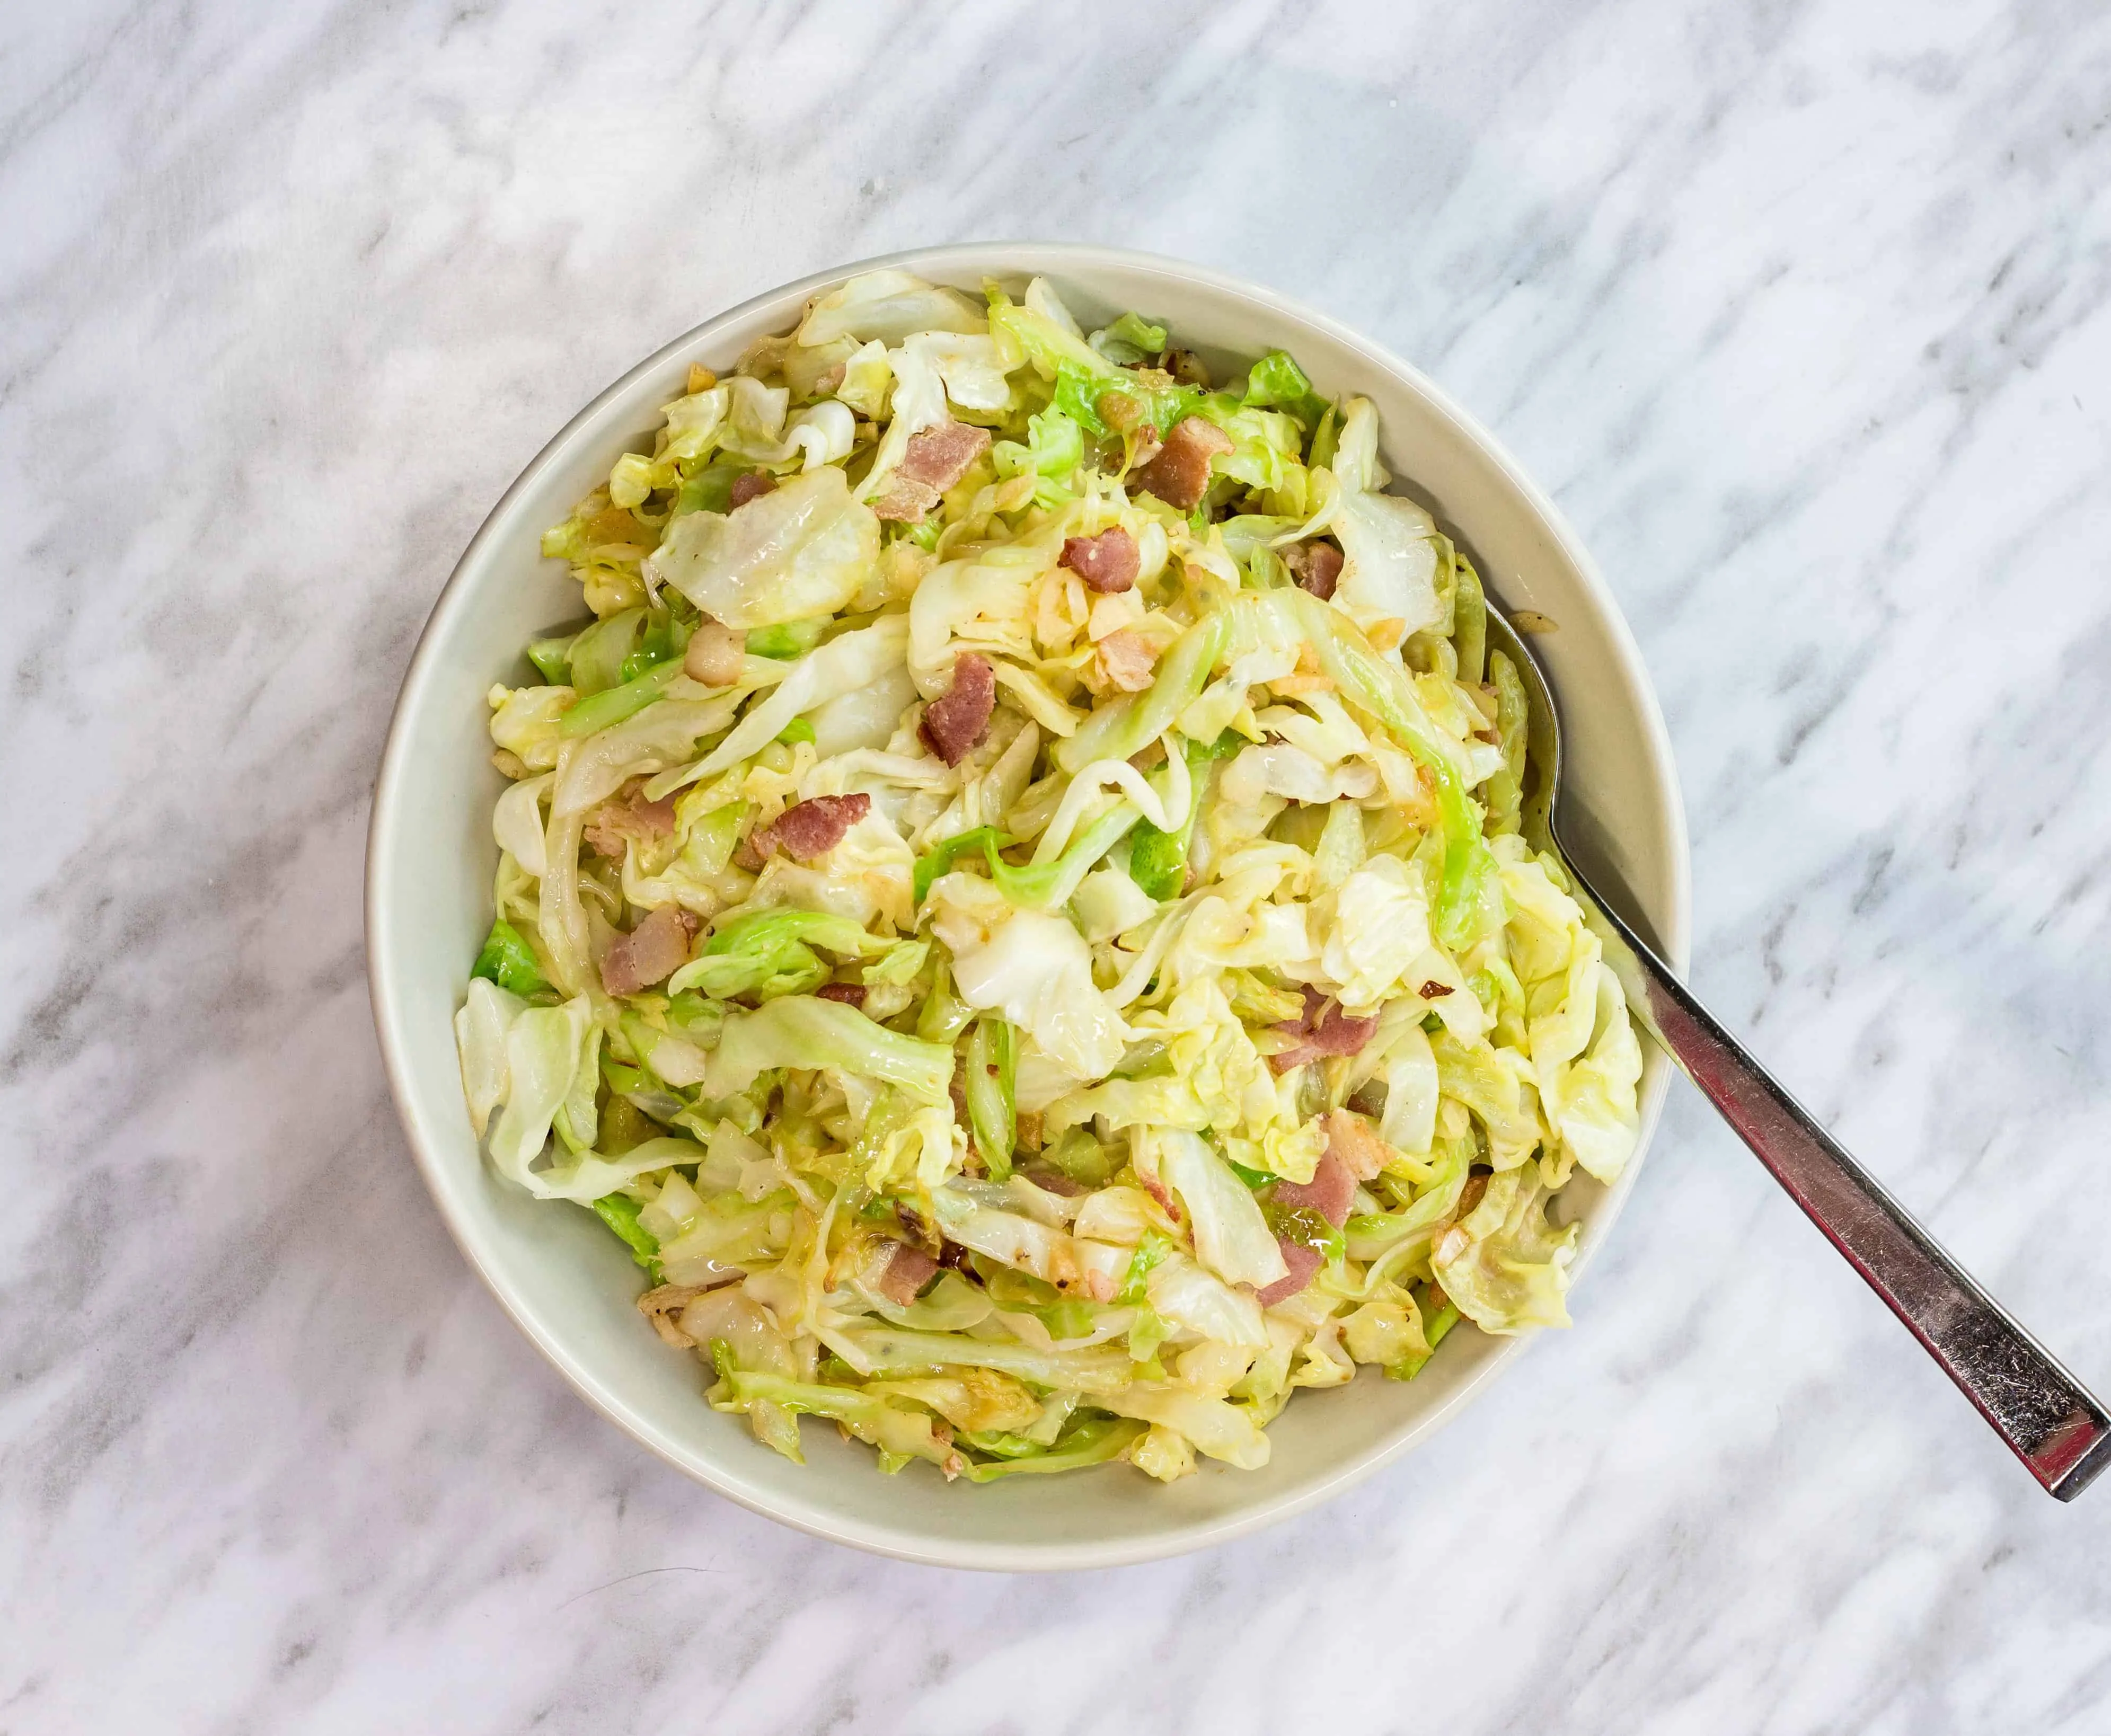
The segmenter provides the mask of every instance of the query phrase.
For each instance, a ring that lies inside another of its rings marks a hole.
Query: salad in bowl
[[[488,694],[497,799],[493,920],[455,1021],[468,1113],[498,1174],[554,1208],[595,1212],[645,1269],[638,1328],[700,1358],[702,1398],[797,1461],[803,1417],[831,1421],[897,1471],[918,1462],[974,1483],[1117,1462],[1170,1481],[1207,1459],[1250,1471],[1269,1462],[1268,1426],[1300,1389],[1417,1376],[1452,1330],[1506,1335],[1560,1323],[1577,1232],[1559,1203],[1573,1176],[1611,1183],[1635,1149],[1642,1057],[1617,979],[1524,805],[1526,698],[1514,668],[1484,644],[1485,601],[1473,564],[1387,476],[1372,403],[1323,397],[1282,350],[1215,370],[1138,312],[1087,333],[1042,279],[969,294],[888,268],[832,288],[722,377],[697,365],[657,431],[543,539],[579,581],[580,613],[525,646],[528,679]]]

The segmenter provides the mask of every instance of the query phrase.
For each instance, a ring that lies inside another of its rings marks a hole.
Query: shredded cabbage
[[[527,647],[541,682],[488,695],[493,759],[511,781],[492,811],[494,913],[454,1025],[467,1112],[498,1176],[533,1195],[589,1208],[611,1232],[610,1277],[645,1269],[654,1324],[711,1366],[708,1402],[795,1460],[807,1416],[871,1445],[882,1467],[983,1482],[1122,1462],[1155,1480],[1268,1462],[1267,1425],[1297,1389],[1418,1375],[1460,1321],[1497,1335],[1563,1323],[1577,1230],[1556,1220],[1571,1175],[1616,1178],[1636,1140],[1641,1055],[1622,991],[1558,862],[1524,836],[1526,701],[1514,669],[1487,650],[1478,578],[1421,505],[1390,490],[1373,405],[1328,397],[1280,350],[1217,388],[1162,323],[1124,310],[1089,334],[1046,280],[973,295],[889,268],[840,284],[722,378],[697,369],[655,433],[543,540],[573,570],[593,619]],[[1146,466],[1187,417],[1221,433],[1198,505],[1159,499]],[[1343,557],[1329,596],[1301,587],[1315,540]]]

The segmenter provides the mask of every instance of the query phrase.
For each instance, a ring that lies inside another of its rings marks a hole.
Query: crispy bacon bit
[[[919,732],[930,750],[949,766],[957,765],[985,737],[995,703],[994,672],[987,658],[965,652],[956,657],[952,686],[947,693],[927,706]]]
[[[815,991],[816,997],[862,1009],[869,991],[864,985],[836,982],[822,985]]]
[[[1268,1058],[1272,1070],[1279,1075],[1313,1060],[1358,1053],[1375,1031],[1378,1017],[1353,1018],[1344,1013],[1336,1004],[1308,985],[1305,989],[1305,1009],[1297,1019],[1278,1023],[1273,1029],[1295,1040],[1292,1046]]]
[[[939,1271],[939,1262],[923,1249],[896,1242],[888,1255],[886,1263],[873,1282],[878,1293],[897,1306],[906,1308],[912,1304],[923,1288]]]
[[[989,447],[992,437],[988,429],[948,419],[918,433],[909,439],[899,469],[901,474],[943,492],[959,482],[978,457]]]
[[[1285,563],[1299,586],[1323,600],[1332,598],[1345,560],[1342,551],[1332,542],[1316,540],[1292,546],[1284,555]]]
[[[742,673],[746,636],[715,621],[702,622],[690,638],[683,657],[684,673],[692,679],[712,687],[733,685]]]
[[[1199,416],[1188,416],[1175,425],[1168,435],[1162,450],[1134,476],[1137,485],[1183,511],[1192,510],[1201,501],[1210,483],[1211,460],[1218,455],[1233,451],[1234,442],[1223,432]]]
[[[583,829],[587,841],[599,854],[613,859],[623,856],[628,841],[649,843],[673,836],[675,822],[675,797],[670,795],[656,802],[647,802],[642,795],[644,779],[633,779],[619,793],[593,811]]]
[[[870,503],[878,518],[913,523],[921,519],[937,503],[945,491],[957,483],[992,442],[989,430],[948,419],[912,435],[886,492]]]
[[[661,981],[687,960],[690,942],[699,924],[697,917],[677,905],[665,905],[651,911],[629,933],[620,935],[602,959],[600,972],[605,990],[611,996],[627,996]]]
[[[1110,687],[1125,692],[1140,691],[1151,686],[1155,672],[1155,652],[1150,641],[1129,629],[1118,629],[1097,641],[1096,650],[1102,670]]]
[[[1276,1305],[1301,1292],[1310,1282],[1323,1262],[1319,1250],[1287,1239],[1279,1239],[1278,1246],[1288,1270],[1288,1275],[1259,1291],[1257,1298],[1264,1308]]]
[[[637,1299],[636,1307],[649,1319],[660,1338],[672,1348],[683,1349],[696,1348],[695,1340],[680,1328],[678,1318],[689,1302],[706,1292],[704,1286],[666,1283],[642,1293]]]
[[[1273,1185],[1273,1197],[1278,1203],[1292,1208],[1314,1210],[1337,1228],[1346,1223],[1355,1193],[1356,1178],[1331,1144],[1318,1161],[1312,1181],[1303,1185],[1281,1180]]]
[[[774,478],[766,472],[758,470],[745,473],[735,478],[731,486],[729,497],[729,510],[735,510],[754,499],[774,491],[777,486]]]
[[[1328,1137],[1328,1157],[1339,1160],[1356,1181],[1368,1181],[1378,1175],[1392,1156],[1390,1149],[1361,1115],[1342,1108],[1330,1111],[1324,1122]]]
[[[1071,537],[1065,541],[1059,564],[1078,573],[1089,590],[1103,595],[1123,592],[1132,589],[1140,569],[1140,554],[1134,539],[1127,529],[1115,525],[1091,537]]]
[[[1432,1000],[1446,997],[1455,992],[1452,986],[1433,981],[1427,981],[1422,984],[1417,991],[1419,996],[1426,1000]]]
[[[847,795],[813,797],[790,806],[774,820],[751,832],[748,842],[757,860],[765,859],[772,850],[779,850],[801,862],[809,861],[836,847],[851,827],[865,818],[872,806],[869,795],[861,792]]]

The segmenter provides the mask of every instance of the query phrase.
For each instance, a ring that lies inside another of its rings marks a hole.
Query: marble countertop
[[[0,532],[7,559],[0,753],[11,820],[0,857],[0,1731],[789,1730],[2085,1733],[2111,1726],[2111,1490],[2047,1500],[1690,1090],[1680,1086],[1626,1217],[1574,1300],[1577,1319],[1432,1445],[1322,1511],[1214,1553],[1105,1574],[1007,1580],[894,1565],[804,1539],[691,1486],[595,1417],[541,1362],[464,1266],[426,1199],[389,1107],[369,1020],[359,895],[370,780],[409,650],[455,555],[508,480],[576,407],[639,356],[725,304],[834,262],[924,242],[1014,233],[1145,247],[1261,279],[1391,343],[1485,417],[1559,499],[1612,578],[1662,695],[1691,811],[1698,988],[2056,1351],[2111,1391],[2105,994],[2111,863],[2111,16],[2087,3],[1339,6],[488,5],[82,4],[12,11],[0,47]]]

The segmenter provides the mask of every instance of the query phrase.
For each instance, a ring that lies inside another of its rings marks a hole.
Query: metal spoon
[[[1602,923],[1592,923],[1640,1020],[1797,1203],[1910,1330],[2047,1491],[2069,1501],[2111,1463],[2111,1421],[2102,1403],[1987,1294],[1700,1004],[1579,868],[1562,827],[1560,731],[1553,694],[1531,646],[1491,601],[1486,643],[1515,664],[1528,700],[1528,784],[1522,822],[1527,839],[1541,846],[1550,841]]]

